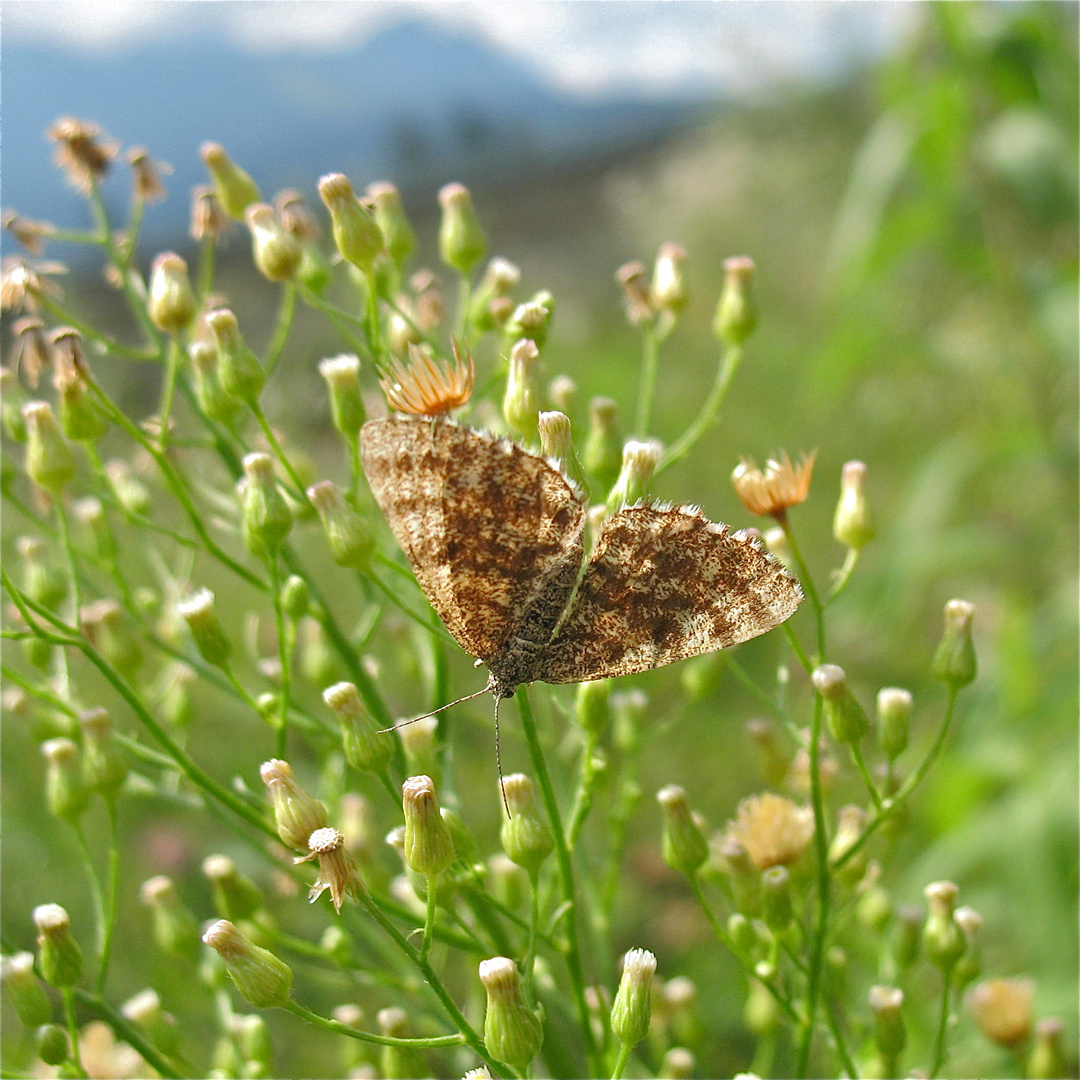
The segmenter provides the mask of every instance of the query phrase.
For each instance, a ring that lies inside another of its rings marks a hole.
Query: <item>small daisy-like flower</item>
[[[173,173],[172,167],[166,163],[153,160],[143,146],[130,148],[125,156],[133,171],[133,183],[137,198],[148,204],[159,202],[166,198],[167,193],[160,177]]]
[[[995,979],[978,983],[967,996],[967,1007],[976,1025],[989,1039],[1006,1048],[1012,1047],[1026,1040],[1030,1034],[1033,1020],[1032,1003],[1035,987],[1033,980],[1026,978]]]
[[[797,467],[793,465],[785,452],[779,461],[771,459],[767,461],[764,470],[759,470],[752,459],[743,459],[733,472],[732,481],[738,496],[746,509],[755,514],[783,519],[789,507],[802,503],[808,496],[816,452],[804,455]]]
[[[319,875],[309,891],[309,901],[313,903],[326,889],[330,890],[335,910],[340,911],[346,895],[355,896],[359,885],[353,860],[345,847],[343,834],[333,827],[324,827],[313,831],[308,841],[309,854],[294,859],[295,863],[318,860]]]
[[[44,260],[32,260],[19,256],[11,256],[0,261],[0,306],[4,310],[27,310],[33,312],[39,311],[41,297],[58,298],[61,294],[59,287],[44,276],[67,273],[67,267],[59,262]]]
[[[48,138],[57,143],[55,162],[65,173],[71,185],[84,194],[89,192],[95,183],[106,174],[119,149],[118,144],[102,139],[102,129],[96,124],[65,116],[57,121],[46,133]]]
[[[464,405],[472,394],[475,377],[475,370],[471,354],[461,352],[455,341],[454,346],[455,362],[439,361],[415,345],[409,344],[409,365],[393,360],[390,369],[390,376],[379,381],[391,408],[397,411],[422,416],[439,416]]]
[[[44,241],[55,233],[55,228],[51,223],[23,217],[13,210],[4,211],[2,222],[3,227],[12,233],[23,247],[32,255],[39,256],[43,253]]]
[[[813,810],[776,794],[766,792],[743,800],[739,805],[736,820],[729,825],[729,832],[745,849],[759,870],[793,863],[804,853],[814,833]]]

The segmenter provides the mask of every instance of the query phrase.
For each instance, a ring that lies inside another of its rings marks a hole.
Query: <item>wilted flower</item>
[[[318,220],[305,202],[300,192],[288,188],[277,194],[274,199],[274,208],[282,227],[303,244],[312,242],[320,237],[321,229]]]
[[[137,198],[146,203],[156,203],[166,198],[167,193],[160,176],[172,173],[172,167],[166,163],[153,160],[143,146],[129,148],[125,156],[133,171],[134,190]]]
[[[330,890],[335,910],[340,910],[346,894],[355,896],[359,884],[356,874],[356,867],[348,851],[345,847],[343,834],[333,827],[323,827],[312,832],[308,840],[308,854],[294,858],[295,864],[316,859],[319,865],[319,875],[309,891],[309,900],[313,903],[326,889]]]
[[[118,144],[110,141],[102,141],[102,132],[99,125],[64,116],[47,130],[47,137],[58,144],[54,161],[65,173],[69,182],[82,193],[88,193],[100,178],[106,174],[119,149]]]
[[[231,222],[224,212],[212,185],[197,185],[192,190],[191,216],[189,235],[198,242],[208,238],[213,239],[219,236],[231,227]]]
[[[2,226],[13,234],[21,245],[32,255],[39,256],[43,253],[45,239],[55,234],[55,228],[51,223],[23,217],[13,210],[3,212]]]
[[[57,275],[67,273],[67,268],[63,263],[47,260],[31,260],[21,256],[10,256],[0,261],[0,308],[13,311],[22,310],[37,312],[40,308],[41,297],[55,299],[61,297],[61,291],[55,283],[47,280],[44,275]]]
[[[30,386],[36,388],[39,383],[41,375],[50,365],[51,351],[44,329],[44,321],[36,316],[24,316],[12,322],[12,332],[15,339],[15,351],[13,366],[16,371],[21,372]]]
[[[461,351],[455,341],[454,346],[455,363],[437,360],[423,349],[410,344],[408,366],[395,358],[390,365],[390,376],[379,381],[391,409],[414,415],[437,416],[461,407],[468,401],[473,389],[475,372],[471,354]]]
[[[746,509],[755,514],[783,519],[789,507],[802,503],[808,495],[816,452],[803,456],[798,466],[794,466],[785,452],[779,461],[772,459],[767,461],[764,470],[759,470],[752,459],[743,459],[733,472],[732,479],[737,495]]]
[[[810,842],[814,832],[813,810],[776,794],[766,792],[743,800],[739,805],[736,820],[730,824],[729,831],[744,847],[757,867],[762,870],[774,866],[791,864],[801,856]]]

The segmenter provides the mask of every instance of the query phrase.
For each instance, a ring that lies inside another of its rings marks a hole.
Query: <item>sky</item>
[[[404,15],[470,29],[528,63],[565,91],[584,96],[671,94],[691,89],[708,92],[751,92],[781,77],[830,74],[857,57],[874,56],[895,46],[912,20],[911,3],[840,0],[453,0],[249,0],[3,0],[3,34],[7,44],[42,40],[80,50],[117,51],[209,26],[236,47],[256,53],[329,51],[354,47]]]

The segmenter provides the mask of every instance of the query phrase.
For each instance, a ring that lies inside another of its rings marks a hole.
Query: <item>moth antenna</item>
[[[494,700],[495,754],[500,794],[508,820],[511,816],[503,783],[503,776],[501,768],[501,760],[499,730],[499,708],[500,696],[495,693]]]
[[[479,691],[443,705],[427,713],[409,720],[401,722],[387,729],[379,729],[377,733],[381,734],[386,733],[390,733],[401,727],[408,726],[414,723],[439,713],[456,705],[474,699],[489,691],[486,687]]]

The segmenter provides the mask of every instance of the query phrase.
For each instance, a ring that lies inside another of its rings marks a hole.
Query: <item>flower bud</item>
[[[765,870],[761,875],[762,891],[762,911],[766,925],[776,934],[782,933],[791,923],[794,916],[791,892],[790,872],[783,866],[773,866]]]
[[[387,1078],[427,1078],[431,1072],[419,1051],[408,1047],[390,1045],[381,1047],[378,1075]],[[377,1024],[382,1035],[395,1038],[408,1038],[408,1016],[404,1009],[396,1006],[380,1010],[376,1017]]]
[[[733,257],[725,260],[725,279],[713,322],[713,333],[724,346],[732,347],[742,345],[754,330],[757,320],[757,309],[752,288],[755,265],[750,257]]]
[[[206,662],[223,670],[227,669],[232,646],[217,614],[214,593],[209,589],[204,587],[198,589],[176,605],[176,611],[186,622],[200,654]]]
[[[504,259],[497,257],[490,261],[479,284],[474,292],[469,305],[469,321],[476,330],[482,333],[508,323],[514,305],[509,295],[520,280],[520,268]]]
[[[677,785],[670,785],[658,791],[657,798],[664,816],[663,851],[665,860],[672,869],[689,877],[693,877],[708,858],[709,851],[707,843],[693,817],[685,790]]]
[[[70,1041],[67,1032],[61,1027],[53,1023],[46,1023],[38,1028],[35,1032],[35,1041],[38,1054],[42,1061],[47,1065],[58,1066],[67,1061],[71,1053]],[[66,1075],[61,1072],[57,1075]]]
[[[979,933],[982,923],[982,917],[977,911],[969,906],[963,906],[954,911],[954,920],[961,929],[965,943],[965,950],[957,963],[954,973],[954,985],[958,992],[981,975],[981,948],[979,938]]]
[[[204,142],[200,148],[200,155],[210,174],[217,200],[227,215],[237,221],[242,220],[247,205],[260,201],[260,191],[250,176],[230,159],[221,145],[213,142]]]
[[[402,786],[405,825],[404,857],[408,866],[418,873],[433,877],[449,867],[455,856],[454,845],[448,826],[440,814],[433,782],[428,775],[409,777]]]
[[[632,326],[642,322],[652,320],[655,315],[645,265],[639,261],[633,261],[619,267],[615,276],[623,291],[626,307],[627,317]]]
[[[203,860],[202,867],[203,873],[211,883],[215,909],[221,915],[237,921],[249,919],[264,906],[264,899],[257,885],[239,870],[232,859],[222,854],[214,854]]]
[[[193,341],[187,350],[191,360],[196,400],[203,413],[212,420],[229,425],[236,417],[242,407],[240,401],[224,392],[219,377],[219,355],[216,344],[206,341]]]
[[[107,661],[124,677],[130,680],[134,678],[143,664],[144,656],[129,619],[116,601],[109,599],[103,599],[83,608],[80,613],[80,619],[84,633]]]
[[[621,471],[608,496],[607,505],[609,513],[614,513],[623,508],[646,500],[650,483],[661,454],[661,445],[654,440],[643,442],[631,440],[624,445]]]
[[[235,315],[228,309],[221,308],[208,312],[205,321],[213,335],[218,351],[217,375],[221,388],[229,396],[251,406],[255,405],[266,378],[265,373],[258,360],[241,335]]]
[[[343,354],[320,361],[318,370],[328,384],[333,425],[351,443],[357,438],[366,418],[366,411],[362,400],[359,377],[360,359],[352,354]]]
[[[589,402],[590,425],[583,453],[583,463],[588,473],[598,481],[602,489],[607,490],[614,484],[619,475],[622,458],[621,438],[618,431],[617,418],[617,404],[612,398],[596,397]]]
[[[683,265],[686,259],[686,250],[678,243],[664,243],[660,247],[654,267],[650,293],[652,304],[657,308],[675,317],[684,310],[688,300],[684,276]]]
[[[299,241],[280,224],[272,206],[262,203],[248,205],[244,213],[244,218],[252,235],[253,257],[256,267],[262,275],[272,282],[290,281],[296,274],[302,259],[302,249]]]
[[[145,881],[140,888],[140,899],[150,908],[153,936],[158,947],[168,954],[190,961],[196,960],[199,954],[199,928],[194,915],[182,902],[171,879],[160,874]]]
[[[865,712],[849,688],[846,675],[842,668],[833,664],[824,664],[815,669],[812,675],[813,685],[822,698],[825,719],[831,733],[838,742],[855,744],[870,730],[869,720]]]
[[[287,617],[294,622],[298,622],[308,613],[310,606],[310,587],[304,578],[296,574],[292,574],[286,580],[281,589],[281,602],[283,610]]]
[[[341,728],[343,748],[348,764],[358,771],[381,775],[385,773],[393,755],[392,743],[387,735],[379,733],[377,724],[364,707],[356,686],[349,682],[339,682],[323,691],[323,700],[336,716]]]
[[[534,342],[525,337],[516,341],[510,352],[508,377],[502,405],[503,416],[512,432],[529,442],[535,441],[538,429],[539,397],[539,387],[536,368],[538,350]]]
[[[967,996],[966,1002],[968,1010],[977,1026],[987,1038],[1007,1049],[1014,1048],[1026,1041],[1030,1035],[1033,1021],[1032,1003],[1035,987],[1033,980],[1026,978],[994,979],[976,985]]]
[[[554,312],[554,298],[550,291],[542,290],[529,300],[514,309],[503,326],[503,334],[506,341],[511,342],[524,338],[534,342],[538,350],[543,348],[547,341]]]
[[[524,1071],[538,1052],[543,1042],[543,1032],[540,1019],[526,1002],[520,975],[514,961],[505,957],[496,957],[480,962],[479,976],[486,992],[487,1003],[484,1027],[484,1041],[489,1054],[518,1071]]]
[[[14,441],[23,443],[27,441],[26,422],[22,413],[22,407],[30,400],[18,378],[7,366],[0,368],[0,419],[5,434]]]
[[[128,768],[113,737],[112,725],[107,709],[96,708],[80,713],[79,721],[83,734],[84,756],[84,773],[90,788],[109,798],[114,798],[127,776]]]
[[[23,406],[22,411],[27,433],[27,444],[25,456],[25,469],[31,481],[54,497],[58,496],[75,476],[76,468],[74,456],[62,434],[51,406],[43,401],[32,401]]]
[[[592,743],[597,741],[609,725],[610,718],[609,705],[612,683],[611,679],[599,679],[579,684],[576,692],[575,715],[578,723]]]
[[[318,183],[319,193],[331,216],[332,231],[336,246],[343,258],[366,274],[370,274],[385,243],[384,236],[373,214],[357,199],[351,184],[343,174],[335,173],[322,177]]]
[[[293,977],[292,969],[272,953],[254,944],[229,921],[220,920],[208,928],[202,940],[220,955],[238,991],[251,1004],[259,1008],[284,1007],[288,1004]]]
[[[898,988],[876,985],[869,990],[869,1003],[875,1019],[875,1037],[877,1048],[884,1062],[895,1067],[895,1060],[903,1049],[906,1041],[906,1029],[901,1010],[904,1000],[904,993]],[[887,1075],[897,1075],[894,1068],[888,1071]]]
[[[169,334],[179,334],[187,329],[196,315],[198,306],[185,260],[174,252],[163,252],[156,257],[151,268],[147,306],[150,319],[159,330]]]
[[[553,849],[554,843],[547,825],[538,815],[532,781],[526,775],[518,773],[505,777],[501,781],[502,791],[509,813],[501,825],[500,838],[503,849],[513,862],[522,867],[535,879],[541,866]]]
[[[299,628],[300,651],[299,666],[301,674],[313,687],[323,687],[342,677],[337,655],[330,647],[325,631],[320,623],[314,617],[305,617],[300,621]]]
[[[933,674],[955,692],[973,681],[977,673],[977,661],[972,639],[971,628],[975,606],[966,600],[952,599],[945,606],[945,623],[943,636],[933,659]]]
[[[867,815],[861,807],[856,805],[846,805],[840,809],[837,828],[830,842],[828,853],[830,862],[835,863],[842,859],[853,846],[860,840],[866,827]],[[844,883],[853,886],[862,878],[866,868],[867,859],[864,847],[857,855],[848,860],[837,873]]]
[[[83,973],[83,959],[82,952],[72,933],[70,919],[66,910],[58,904],[51,903],[37,906],[33,912],[33,919],[38,931],[37,942],[39,946],[38,961],[42,976],[48,984],[61,989],[73,987],[81,978]]]
[[[613,1032],[623,1046],[632,1047],[647,1038],[651,1018],[652,986],[657,964],[655,955],[644,949],[632,949],[624,955],[620,981],[611,1010],[611,1026]]]
[[[397,724],[395,730],[402,747],[408,774],[413,776],[428,775],[436,785],[441,782],[441,770],[436,739],[438,720],[434,715],[421,719]]]
[[[143,1032],[154,1045],[171,1057],[178,1057],[180,1050],[179,1030],[175,1018],[163,1010],[159,996],[155,990],[148,988],[138,993],[126,1001],[121,1007],[121,1014]]]
[[[759,939],[753,924],[747,916],[740,912],[734,912],[727,920],[726,928],[736,950],[747,956],[752,955],[759,945]]]
[[[92,396],[87,374],[88,370],[77,331],[69,327],[61,327],[50,334],[49,339],[53,346],[55,372],[53,382],[58,394],[59,422],[64,435],[72,441],[98,443],[108,430],[109,422],[101,406]]]
[[[117,500],[127,513],[136,516],[145,516],[151,509],[151,500],[150,493],[144,482],[135,474],[127,461],[118,458],[105,462],[105,472]]]
[[[475,213],[470,192],[461,183],[450,183],[441,188],[438,197],[442,212],[439,234],[439,249],[442,260],[464,277],[468,277],[477,264],[484,258],[487,250],[487,241]]]
[[[919,957],[924,919],[922,910],[917,905],[899,905],[896,911],[896,925],[892,950],[894,959],[901,971],[911,967]]]
[[[261,1016],[256,1013],[235,1018],[236,1024],[236,1036],[244,1061],[242,1077],[269,1077],[274,1075],[271,1068],[272,1058],[272,1046],[267,1025]]]
[[[68,576],[48,558],[46,546],[38,537],[25,536],[18,539],[17,548],[24,561],[23,587],[26,594],[39,605],[55,610],[66,597],[68,589]]]
[[[757,916],[761,911],[762,889],[761,871],[756,865],[743,845],[733,836],[728,835],[724,837],[720,847],[720,857],[730,883],[736,910],[743,915],[752,918]]]
[[[857,551],[874,537],[876,530],[872,512],[865,491],[866,465],[860,461],[849,461],[843,466],[840,497],[833,518],[833,536],[843,545]]]
[[[285,760],[271,759],[260,766],[260,774],[269,791],[273,806],[278,834],[287,847],[300,851],[308,852],[308,841],[313,831],[328,826],[328,818],[324,805],[308,794],[296,779],[291,767]]]
[[[1064,1043],[1064,1025],[1061,1020],[1055,1017],[1048,1017],[1037,1022],[1035,1029],[1034,1045],[1028,1060],[1026,1076],[1033,1080],[1054,1080],[1065,1075],[1067,1068]]]
[[[317,511],[334,560],[337,565],[357,569],[366,569],[377,544],[374,532],[368,524],[346,501],[340,488],[330,480],[319,482],[307,489],[307,496]]]
[[[765,531],[762,538],[769,552],[786,568],[790,570],[796,570],[795,562],[786,533],[782,527],[776,526]]]
[[[910,716],[912,711],[912,696],[909,691],[898,688],[883,688],[878,692],[876,700],[877,726],[879,744],[891,762],[907,747],[908,741]]]
[[[922,942],[924,954],[929,961],[945,971],[951,969],[963,953],[965,946],[964,937],[954,918],[954,908],[958,887],[950,881],[940,881],[929,884],[923,891],[929,905],[929,913],[922,931]]]
[[[242,528],[245,545],[252,554],[264,559],[274,558],[292,527],[292,515],[284,498],[279,491],[274,473],[273,461],[267,454],[251,453],[244,458],[243,464],[245,475],[242,499]]]
[[[373,206],[374,219],[384,237],[385,249],[400,271],[416,249],[416,236],[405,212],[399,191],[393,184],[386,182],[370,184],[365,195]]]
[[[584,499],[588,499],[589,488],[583,467],[578,459],[573,446],[570,420],[563,412],[540,412],[537,421],[542,455],[546,458],[556,460],[560,469],[567,478],[581,493]]]
[[[46,741],[40,747],[47,764],[46,783],[46,801],[51,813],[62,819],[75,823],[88,806],[89,793],[84,780],[78,745],[68,738],[58,737]]]
[[[682,1046],[669,1048],[664,1054],[657,1077],[661,1080],[689,1080],[696,1074],[697,1061],[694,1054],[688,1049]]]
[[[554,377],[549,384],[548,389],[549,398],[557,410],[567,414],[572,412],[577,393],[577,385],[571,377],[565,374],[561,374]]]
[[[191,212],[189,226],[189,236],[197,242],[208,241],[212,243],[230,228],[232,224],[224,213],[213,186],[202,184],[193,186],[191,193]],[[260,197],[256,194],[254,201]]]
[[[49,1022],[53,1015],[53,1007],[48,995],[34,971],[34,956],[29,952],[23,951],[3,958],[0,962],[0,980],[6,988],[21,1023],[29,1030]]]

